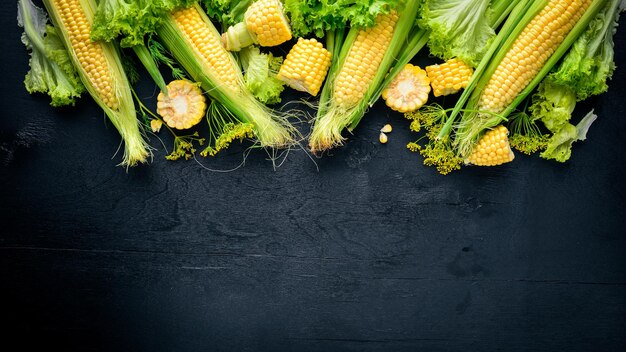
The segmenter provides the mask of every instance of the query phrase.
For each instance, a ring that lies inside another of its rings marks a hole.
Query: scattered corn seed
[[[388,139],[387,135],[383,132],[381,132],[379,136],[379,140],[381,144],[386,144],[388,140]]]
[[[388,133],[392,132],[392,126],[389,124],[385,124],[387,125],[384,125],[382,129],[379,131],[384,133]]]

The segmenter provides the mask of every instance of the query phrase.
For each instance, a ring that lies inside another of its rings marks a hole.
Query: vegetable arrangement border
[[[306,143],[311,152],[321,157],[331,149],[342,146],[373,104],[382,98],[389,108],[403,113],[419,138],[406,146],[424,157],[424,164],[446,174],[464,165],[495,166],[514,160],[514,150],[565,163],[571,156],[573,142],[585,140],[588,129],[597,117],[592,110],[575,125],[571,120],[576,103],[607,91],[607,82],[615,71],[613,40],[620,14],[626,7],[625,0],[281,0],[97,0],[42,0],[46,11],[27,0],[18,0],[18,25],[24,29],[22,41],[30,52],[30,69],[24,81],[27,92],[48,94],[54,107],[74,104],[85,91],[90,94],[119,132],[125,145],[121,166],[128,167],[147,162],[153,153],[147,141],[147,130],[157,133],[165,126],[174,137],[174,148],[167,158],[173,160],[215,155],[236,141],[251,140],[253,145],[272,153]],[[156,112],[147,108],[132,88],[139,78],[130,56],[136,56],[160,90]],[[312,119],[298,108],[285,111],[274,109],[286,87],[318,97]],[[425,48],[442,62],[422,69],[409,63]],[[437,97],[461,93],[452,108],[428,102],[431,94]],[[291,42],[295,43],[285,58],[274,55],[266,48]],[[293,124],[306,119],[313,120],[310,134],[304,137]],[[386,144],[391,125],[381,129],[380,142]],[[167,84],[160,69],[169,69],[175,80]],[[197,126],[204,120],[209,133],[200,136]]]

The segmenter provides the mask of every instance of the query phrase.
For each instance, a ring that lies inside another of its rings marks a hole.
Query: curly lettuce
[[[22,42],[30,51],[30,69],[25,78],[24,83],[28,93],[47,93],[50,97],[52,106],[74,105],[76,100],[86,90],[78,74],[54,27],[47,25],[48,18],[45,12],[36,6],[29,0],[21,0],[18,5],[18,26],[23,27]]]
[[[259,47],[255,46],[252,46],[241,49],[239,56],[243,68],[245,85],[259,101],[265,104],[277,104],[281,102],[281,94],[284,89],[284,83],[276,77],[284,58],[274,56],[270,53],[261,53]]]
[[[603,93],[608,90],[607,81],[611,78],[616,66],[614,60],[614,45],[613,36],[618,25],[619,13],[623,11],[626,3],[622,0],[610,0],[589,25],[587,29],[576,41],[556,71],[549,76],[557,84],[568,87],[575,91],[577,100],[581,101],[591,96]]]
[[[424,3],[421,14],[422,18],[418,20],[419,26],[430,31],[428,44],[432,54],[445,60],[457,57],[469,65],[476,67],[495,36],[495,32],[491,25],[492,12],[489,6],[490,0],[429,0]]]
[[[564,125],[568,123],[576,105],[576,94],[573,90],[566,86],[560,85],[550,79],[546,79],[539,86],[537,92],[532,99],[533,103],[529,109],[531,113],[533,120],[541,120],[545,126],[550,132],[555,133],[559,131]]]
[[[572,145],[575,141],[584,141],[591,124],[597,119],[597,115],[594,114],[592,109],[576,126],[568,123],[564,126],[548,140],[546,150],[539,155],[545,159],[552,159],[561,162],[565,162],[570,158]]]
[[[91,35],[93,40],[98,40],[111,41],[119,37],[121,47],[131,47],[140,45],[144,45],[144,37],[149,34],[153,33],[158,25],[162,22],[164,15],[177,8],[190,6],[197,1],[191,0],[100,0],[94,18]]]
[[[312,34],[320,38],[324,37],[325,32],[344,28],[348,26],[360,28],[367,28],[373,26],[378,15],[388,13],[393,9],[397,8],[400,0],[290,0],[286,0],[284,4],[286,13],[289,15],[293,32],[296,37],[306,36]]]
[[[231,26],[243,21],[245,12],[253,0],[203,0],[204,7],[208,16],[222,23],[224,27]]]

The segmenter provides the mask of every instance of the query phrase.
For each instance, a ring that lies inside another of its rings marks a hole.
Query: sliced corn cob
[[[495,128],[485,133],[474,148],[466,163],[478,166],[494,166],[506,163],[514,160],[514,154],[509,144],[508,137],[508,129],[502,125],[500,125]]]
[[[57,28],[74,64],[77,68],[82,81],[88,91],[101,108],[105,111],[110,120],[120,133],[125,143],[125,150],[122,165],[127,166],[133,166],[139,163],[146,162],[149,152],[137,119],[130,86],[117,51],[113,44],[100,42],[93,42],[90,38],[91,25],[96,7],[95,0],[44,0],[44,4],[49,13],[53,23]]]
[[[403,113],[415,111],[421,107],[427,102],[429,94],[431,90],[430,85],[430,81],[425,71],[419,67],[408,63],[403,69],[382,93],[382,96],[388,106],[393,110]]]
[[[468,84],[473,72],[472,68],[465,64],[464,62],[457,58],[453,58],[442,64],[428,66],[425,68],[431,83],[433,93],[435,97],[444,96],[456,93],[461,89],[467,87]]]
[[[299,38],[297,44],[295,44],[288,54],[279,71],[277,78],[283,81],[292,88],[301,91],[307,92],[313,96],[317,95],[323,83],[331,63],[331,53],[323,47],[323,44],[314,39],[307,39]]]
[[[592,0],[550,0],[547,4],[530,22],[516,39],[498,66],[485,87],[479,102],[479,109],[496,113],[501,112],[507,108],[524,88],[530,83],[581,17],[592,2]]]
[[[220,35],[198,3],[189,8],[176,10],[164,19],[162,24],[157,30],[157,35],[176,59],[195,81],[199,82],[202,88],[219,106],[212,110],[210,125],[213,143],[223,132],[226,125],[236,123],[252,125],[255,134],[262,147],[288,147],[294,143],[296,131],[288,122],[285,115],[271,110],[255,99],[245,85],[241,71],[234,57],[221,45]],[[212,155],[217,150],[211,150]]]
[[[238,51],[242,48],[254,44],[258,44],[266,47],[279,45],[291,39],[292,35],[291,29],[288,21],[283,11],[283,3],[279,0],[258,0],[251,4],[244,14],[244,22],[242,22],[230,27],[222,36],[222,40],[226,49],[230,51]]]
[[[177,80],[170,82],[167,86],[167,96],[162,91],[157,98],[157,112],[170,127],[178,129],[187,129],[199,123],[202,119],[206,110],[206,105],[205,98],[197,84],[186,80]]]

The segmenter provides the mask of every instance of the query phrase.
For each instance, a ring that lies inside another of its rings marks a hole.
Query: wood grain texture
[[[495,168],[468,168],[445,177],[421,165],[421,158],[404,148],[414,137],[403,118],[378,104],[369,113],[346,145],[314,163],[302,150],[292,150],[283,166],[274,171],[262,150],[252,152],[241,169],[228,173],[210,172],[195,162],[167,162],[164,149],[154,137],[151,142],[156,149],[153,164],[126,171],[116,166],[119,136],[94,103],[86,96],[74,108],[52,109],[44,96],[29,96],[21,85],[28,66],[26,52],[20,43],[13,5],[0,8],[0,17],[7,25],[0,46],[4,48],[0,127],[0,303],[3,345],[61,347],[65,350],[212,351],[589,351],[617,351],[626,347],[626,243],[625,132],[626,32],[620,27],[616,39],[617,70],[608,93],[577,106],[577,119],[593,106],[600,117],[590,130],[587,142],[575,144],[572,160],[562,165],[520,155],[511,164]],[[228,170],[240,164],[245,147],[236,146],[218,158],[198,159],[206,168]],[[387,146],[377,143],[378,128],[389,121],[395,127]],[[148,103],[154,104],[153,88],[146,76],[137,88]],[[433,61],[424,54],[417,59],[418,64]],[[172,142],[165,134],[160,135],[168,147]],[[303,97],[292,93],[286,99]]]

